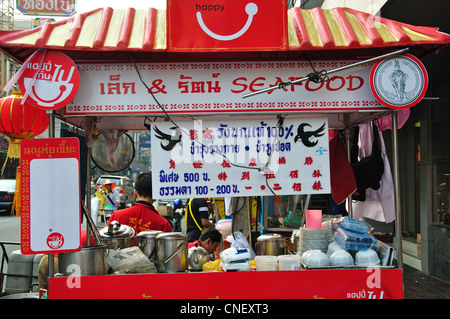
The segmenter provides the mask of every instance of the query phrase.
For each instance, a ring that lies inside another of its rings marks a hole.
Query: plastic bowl
[[[277,256],[261,255],[255,257],[256,265],[256,270],[259,271],[277,271],[277,263],[278,259]]]
[[[380,265],[380,260],[378,256],[377,252],[371,249],[366,250],[358,251],[355,256],[355,262],[356,266],[365,267],[374,265]]]
[[[305,263],[306,265],[306,261],[309,255],[313,250],[308,250],[304,252],[302,253],[304,254],[302,254],[300,259],[302,263]]]
[[[278,258],[279,270],[298,270],[300,267],[300,256],[296,255],[279,255]]]
[[[345,249],[341,246],[335,241],[332,242],[328,244],[328,248],[326,254],[330,257],[333,253],[337,251],[343,250]]]
[[[333,266],[353,266],[354,262],[353,258],[350,253],[345,250],[336,250],[330,257],[330,265]]]
[[[312,250],[307,256],[304,261],[304,262],[308,267],[312,267],[312,268],[316,267],[320,267],[329,266],[329,257],[323,252],[319,250]]]

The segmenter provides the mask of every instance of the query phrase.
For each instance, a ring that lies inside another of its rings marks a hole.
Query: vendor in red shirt
[[[199,239],[189,243],[188,245],[188,249],[195,246],[195,244],[198,244],[198,246],[205,248],[209,253],[213,253],[217,248],[220,243],[221,243],[222,235],[218,230],[213,227],[214,228],[207,228],[201,235]]]
[[[136,234],[143,231],[152,230],[160,230],[166,232],[172,232],[172,228],[169,222],[159,214],[152,204],[153,204],[152,191],[152,185],[151,172],[141,173],[137,178],[135,184],[135,189],[134,194],[136,201],[131,207],[114,212],[110,217],[108,225],[114,220],[119,221],[119,223],[133,228]]]

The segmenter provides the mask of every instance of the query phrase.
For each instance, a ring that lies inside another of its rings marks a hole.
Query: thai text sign
[[[16,0],[16,8],[21,12],[26,15],[50,15],[65,16],[69,16],[75,13],[75,0]]]
[[[211,113],[262,112],[272,113],[334,111],[362,110],[367,111],[388,109],[374,97],[370,88],[369,79],[371,64],[351,68],[331,76],[327,82],[316,83],[309,81],[286,87],[287,91],[277,90],[243,99],[244,94],[257,91],[266,87],[301,78],[312,72],[311,65],[305,61],[287,61],[261,62],[252,62],[196,62],[174,63],[143,63],[137,65],[143,79],[151,91],[168,113],[173,114]],[[77,64],[79,70],[80,80],[79,92],[65,108],[65,115],[120,114],[164,114],[147,91],[146,87],[141,83],[133,65],[125,63],[103,64]],[[322,61],[313,63],[315,70],[331,69],[352,63],[352,61]]]
[[[285,50],[287,46],[287,10],[285,1],[276,1],[254,0],[250,1],[232,0],[168,0],[167,5],[167,42],[169,51],[197,51],[242,50],[246,51],[255,50]]]
[[[168,198],[250,196],[259,196],[277,194],[315,194],[330,193],[330,176],[328,142],[328,122],[326,118],[278,121],[274,120],[228,121],[202,121],[182,122],[178,128],[169,122],[152,122],[151,132],[153,195],[155,199]]]
[[[79,166],[79,142],[77,138],[53,138],[49,139],[25,139],[21,143],[21,254],[49,253],[79,251],[81,246]]]

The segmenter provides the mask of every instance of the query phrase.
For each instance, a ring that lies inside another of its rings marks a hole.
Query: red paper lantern
[[[13,95],[0,99],[0,133],[7,135],[10,139],[10,143],[7,157],[12,158],[19,158],[20,154],[20,140],[34,137],[44,132],[47,128],[49,124],[49,118],[45,110],[39,109],[26,102],[22,105],[22,95],[13,92]]]
[[[15,91],[13,95],[0,99],[0,133],[4,134],[10,138],[7,155],[2,170],[2,174],[9,158],[20,158],[20,142],[24,139],[32,138],[44,132],[47,128],[49,124],[49,118],[45,110],[39,109],[26,102],[22,105],[22,96]],[[21,210],[20,167],[18,167],[16,177],[16,189],[14,197],[12,210],[11,214],[20,215]]]

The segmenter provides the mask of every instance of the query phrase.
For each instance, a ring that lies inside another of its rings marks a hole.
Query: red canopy
[[[286,51],[261,52],[188,52],[180,53],[168,52],[166,44],[166,11],[152,8],[139,10],[133,8],[119,10],[108,7],[81,13],[69,18],[32,29],[16,31],[0,31],[0,49],[21,63],[37,49],[53,49],[63,52],[76,61],[91,60],[129,60],[129,52],[134,53],[136,60],[164,60],[177,59],[181,55],[186,59],[208,59],[215,58],[242,59],[247,57],[265,59],[299,58],[305,53],[311,58],[362,58],[390,52],[402,47],[409,47],[411,53],[421,58],[436,51],[450,43],[450,35],[438,31],[438,28],[414,26],[375,16],[348,8],[320,9],[302,10],[296,7],[288,11],[288,35],[289,43]]]

